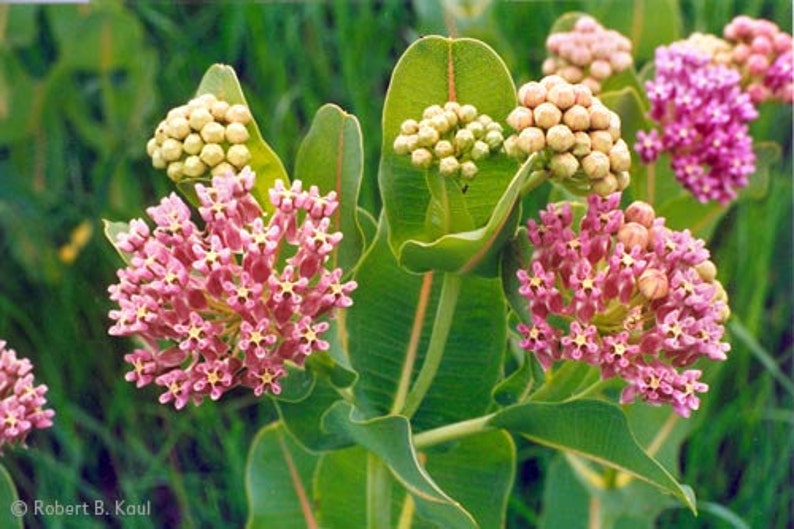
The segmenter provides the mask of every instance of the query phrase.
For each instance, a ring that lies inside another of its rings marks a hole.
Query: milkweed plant
[[[686,421],[711,399],[706,373],[732,353],[724,328],[732,311],[707,244],[715,221],[763,168],[749,128],[761,102],[784,105],[792,102],[792,38],[767,21],[737,16],[720,36],[700,34],[657,48],[653,68],[636,73],[630,40],[586,14],[568,14],[559,21],[548,38],[542,78],[515,83],[501,58],[482,41],[434,36],[421,37],[398,59],[385,98],[377,179],[383,209],[376,214],[357,204],[363,172],[362,134],[356,117],[331,104],[319,108],[290,174],[262,136],[231,67],[212,65],[187,103],[167,111],[145,147],[153,165],[174,183],[174,191],[130,222],[107,222],[106,234],[124,260],[110,289],[110,335],[132,338],[126,379],[175,412],[250,393],[275,405],[279,420],[263,427],[251,445],[246,478],[250,527],[393,528],[426,527],[491,529],[504,526],[509,494],[516,478],[517,438],[559,450],[592,499],[602,504],[595,527],[610,527],[628,506],[612,499],[622,491],[644,490],[654,498],[673,498],[695,512],[695,492],[677,479],[675,466],[659,457],[660,432]],[[1,444],[23,442],[29,429],[49,426],[53,412],[42,410],[46,388],[33,386],[29,365],[4,348]]]

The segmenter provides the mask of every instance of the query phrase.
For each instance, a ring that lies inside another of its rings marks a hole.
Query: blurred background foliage
[[[188,101],[207,67],[219,61],[235,67],[264,136],[291,169],[299,143],[317,109],[325,102],[336,103],[360,119],[365,139],[365,186],[361,204],[374,213],[379,209],[376,181],[381,111],[390,73],[401,52],[419,35],[435,33],[477,37],[492,45],[505,60],[517,83],[538,78],[549,28],[564,11],[584,11],[635,39],[635,58],[641,63],[651,58],[655,46],[697,30],[716,33],[737,13],[769,18],[791,33],[792,4],[787,1],[737,0],[641,0],[490,2],[479,0],[386,0],[378,2],[224,3],[103,1],[80,5],[0,5],[0,337],[37,365],[37,378],[50,387],[49,398],[57,412],[55,428],[32,435],[29,450],[7,451],[4,460],[24,499],[56,499],[63,504],[123,499],[130,503],[152,500],[151,518],[27,518],[28,527],[241,527],[247,516],[243,481],[246,453],[256,431],[275,416],[270,403],[243,396],[178,412],[157,404],[155,389],[137,390],[123,379],[128,343],[107,337],[107,285],[114,282],[119,259],[101,235],[100,218],[123,220],[142,215],[144,208],[171,190],[168,180],[150,168],[144,144],[167,109]],[[690,437],[680,446],[681,481],[694,487],[702,503],[699,519],[675,506],[662,512],[656,527],[743,527],[784,529],[793,523],[792,458],[794,451],[794,413],[792,409],[792,215],[791,108],[768,107],[754,126],[755,138],[781,142],[783,159],[772,167],[768,192],[758,199],[737,204],[722,220],[710,245],[732,300],[734,318],[731,359],[708,375],[713,388],[700,412],[688,424]],[[543,479],[560,460],[549,450],[522,442],[518,480],[509,507],[509,528],[552,527],[542,516],[542,503],[556,501]],[[555,484],[565,485],[563,473],[555,472]]]

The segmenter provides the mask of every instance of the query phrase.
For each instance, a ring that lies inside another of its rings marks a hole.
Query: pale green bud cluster
[[[553,75],[545,77],[539,82],[530,82],[521,86],[518,91],[519,106],[514,109],[507,118],[507,124],[517,132],[505,140],[504,148],[509,155],[522,160],[534,153],[543,153],[546,163],[544,169],[549,170],[551,178],[562,182],[574,191],[586,194],[592,192],[605,196],[628,186],[631,157],[629,147],[621,137],[621,124],[619,116],[601,103],[585,84],[570,84],[560,77]]]
[[[439,105],[432,105],[424,109],[421,120],[409,119],[401,123],[400,132],[392,144],[396,154],[410,156],[412,165],[418,168],[428,169],[436,165],[441,175],[453,178],[458,177],[471,180],[478,172],[477,162],[485,159],[501,150],[504,142],[502,126],[486,114],[479,114],[475,106],[448,101],[443,107]]]
[[[252,116],[248,106],[241,104],[231,104],[211,94],[203,94],[193,99],[184,105],[171,109],[164,120],[159,123],[152,138],[147,142],[147,153],[151,157],[153,166],[158,169],[165,169],[169,177],[174,181],[179,181],[184,178],[198,178],[209,172],[213,175],[240,170],[251,161],[251,153],[246,144],[250,137],[248,126],[252,121]]]

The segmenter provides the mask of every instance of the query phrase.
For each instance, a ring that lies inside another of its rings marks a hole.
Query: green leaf
[[[128,233],[130,229],[130,224],[127,222],[115,222],[103,219],[104,230],[104,234],[106,238],[117,251],[125,264],[129,264],[131,259],[131,255],[119,249],[117,241],[118,239],[118,235],[122,233]]]
[[[314,479],[314,496],[318,504],[317,516],[320,527],[327,529],[367,528],[367,452],[360,446],[354,446],[347,449],[325,453],[321,458]],[[395,519],[399,508],[397,495],[393,494],[392,519]]]
[[[408,273],[399,267],[386,241],[385,226],[381,223],[379,234],[357,269],[355,278],[359,286],[355,293],[355,304],[346,311],[345,319],[348,338],[348,352],[352,369],[360,375],[353,388],[358,405],[370,415],[383,415],[391,412],[399,389],[415,378],[424,360],[437,308],[442,276],[431,272],[420,276]],[[485,412],[490,404],[490,392],[500,375],[502,358],[506,343],[506,309],[498,280],[467,276],[462,278],[460,292],[455,311],[441,365],[434,382],[414,418],[414,428],[421,430],[473,417]]]
[[[524,435],[534,442],[585,457],[627,473],[648,482],[666,492],[676,496],[695,513],[695,499],[690,489],[679,484],[663,466],[647,454],[637,442],[629,427],[625,416],[618,407],[601,401],[591,400],[575,400],[561,403],[528,402],[499,411],[489,422],[492,426],[504,428]]]
[[[339,202],[339,206],[333,216],[330,230],[334,232],[342,231],[344,237],[334,254],[332,267],[339,267],[349,272],[357,262],[363,250],[364,243],[362,230],[358,220],[358,199],[363,173],[363,151],[361,131],[358,121],[354,116],[345,112],[336,105],[326,104],[317,111],[309,131],[301,144],[297,154],[294,177],[302,181],[305,188],[311,185],[317,185],[322,195],[335,190]]]
[[[0,505],[6,506],[0,513],[0,526],[5,528],[14,529],[23,529],[23,520],[24,516],[15,516],[12,510],[12,506],[16,505],[23,506],[17,503],[19,499],[15,485],[5,466],[0,465]]]
[[[264,210],[270,212],[274,211],[269,199],[268,191],[274,184],[276,180],[280,179],[287,183],[289,178],[280,159],[263,138],[256,122],[253,118],[247,126],[250,138],[246,144],[251,154],[250,167],[256,174],[256,182],[252,193]],[[196,92],[196,96],[209,93],[232,104],[238,103],[248,105],[235,72],[231,66],[220,64],[214,64],[205,73]],[[184,190],[185,185],[189,185],[191,189],[197,181],[191,180],[182,180],[180,184],[180,189]]]
[[[32,44],[36,36],[36,19],[40,6],[36,5],[26,5],[22,4],[12,5],[5,4],[0,6],[0,27],[4,31],[0,38],[0,43],[5,47],[24,47]]]
[[[531,389],[534,381],[531,353],[521,350],[522,360],[518,368],[503,380],[494,388],[492,397],[495,403],[501,406],[507,406],[515,404],[524,400]]]
[[[441,490],[418,460],[417,454],[412,445],[410,422],[404,417],[395,415],[366,420],[358,420],[355,411],[349,403],[340,402],[333,406],[325,416],[325,428],[330,432],[349,436],[358,444],[380,457],[389,467],[397,481],[413,496],[417,511],[422,517],[445,528],[451,529],[462,528],[477,528],[477,524],[470,514],[458,503]]]
[[[403,246],[407,241],[428,244],[443,236],[458,232],[469,232],[485,226],[515,173],[515,162],[502,155],[495,155],[478,163],[479,171],[464,193],[458,182],[440,175],[436,169],[425,171],[413,167],[408,156],[395,154],[392,145],[400,130],[401,123],[407,119],[419,119],[426,107],[454,100],[462,104],[471,104],[500,123],[516,105],[515,87],[503,62],[494,51],[483,43],[470,39],[451,39],[432,36],[422,38],[409,47],[395,67],[384,105],[382,154],[379,175],[385,213],[390,227],[390,244],[402,263],[416,270],[428,269],[426,260],[415,267],[403,254]],[[488,240],[476,237],[466,243],[474,248],[467,251],[474,255]],[[437,257],[436,266],[443,267],[445,258]]]
[[[309,485],[318,461],[317,457],[307,452],[288,436],[281,424],[277,422],[260,429],[251,446],[246,466],[246,490],[249,507],[249,517],[246,525],[246,529],[304,529],[317,527],[313,506],[310,497]]]

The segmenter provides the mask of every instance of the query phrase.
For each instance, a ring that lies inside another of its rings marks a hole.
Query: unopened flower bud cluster
[[[472,180],[479,170],[477,163],[500,151],[504,142],[502,126],[486,114],[479,114],[474,105],[448,102],[444,106],[432,105],[424,109],[421,120],[407,119],[401,124],[400,133],[395,140],[393,146],[395,153],[410,156],[412,165],[418,168],[427,169],[437,165],[440,174],[451,178],[458,177]]]
[[[630,180],[628,171],[631,163],[631,155],[627,144],[621,137],[621,122],[617,114],[605,107],[585,84],[570,84],[560,77],[554,75],[545,77],[539,82],[528,82],[518,89],[519,106],[514,109],[507,118],[507,124],[517,132],[506,139],[505,146],[508,155],[523,159],[534,153],[543,152],[548,156],[547,168],[552,178],[562,182],[571,189],[581,193],[595,193],[605,196],[627,187]]]
[[[543,75],[557,74],[570,83],[582,83],[588,86],[594,94],[599,94],[603,82],[613,74],[626,70],[633,65],[632,44],[628,38],[616,31],[606,29],[596,20],[589,16],[582,16],[575,23],[571,31],[553,33],[547,38],[546,47],[550,55],[542,65]]]
[[[247,165],[251,158],[251,153],[246,144],[250,137],[248,126],[252,119],[251,112],[247,106],[242,104],[231,104],[211,94],[204,94],[193,99],[185,105],[177,107],[169,111],[166,118],[157,127],[153,136],[147,144],[147,153],[151,157],[153,166],[158,169],[165,169],[170,179],[177,182],[185,178],[197,178],[210,173],[214,175],[223,174],[230,171],[237,172]]]
[[[743,85],[755,103],[772,99],[791,104],[794,97],[794,78],[791,74],[794,70],[794,56],[792,52],[792,35],[785,33],[775,23],[768,20],[752,18],[741,14],[733,19],[724,29],[724,38],[733,45],[731,59],[734,67],[742,73]]]

